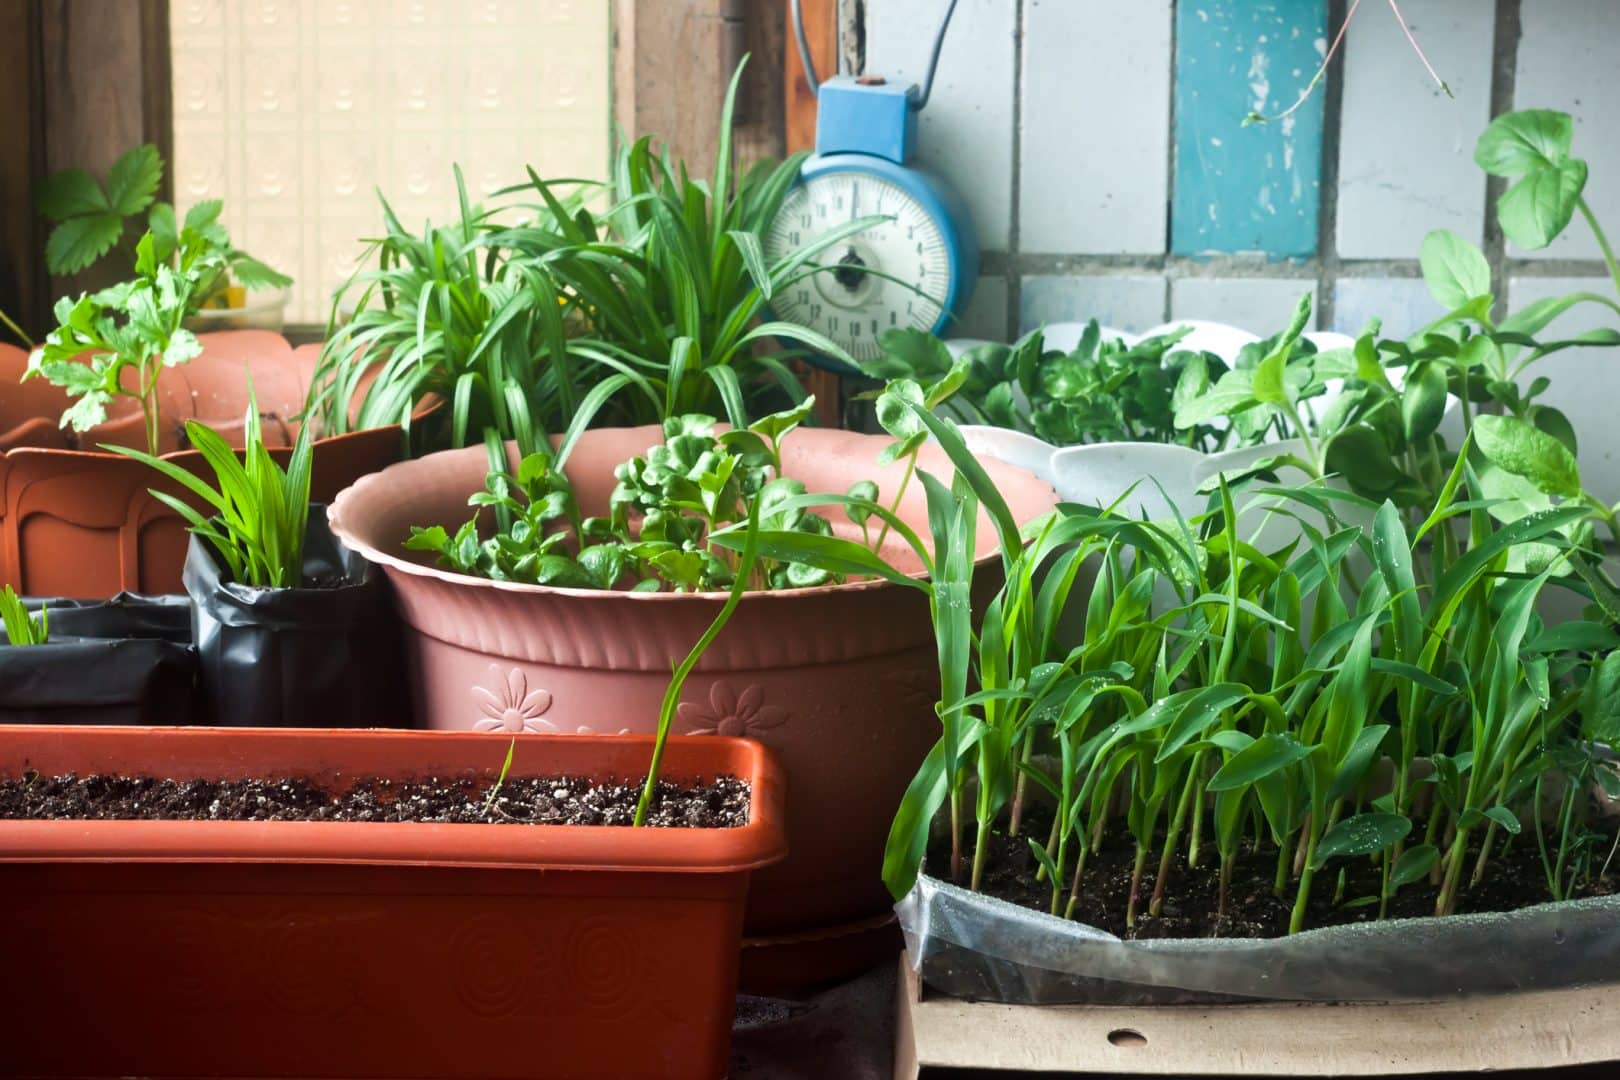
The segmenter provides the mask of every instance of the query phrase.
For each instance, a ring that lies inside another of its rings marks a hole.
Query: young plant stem
[[[721,610],[686,656],[675,669],[661,704],[655,741],[646,779],[631,823],[638,827],[643,825],[646,812],[655,792],[665,746],[686,679],[700,661],[710,645],[726,625],[742,598],[758,551],[758,501],[751,504],[741,567]]]
[[[890,509],[894,515],[898,515],[900,506],[911,479],[915,471],[917,460],[917,451],[915,450],[906,457],[907,464]],[[875,552],[880,552],[890,528],[889,519],[885,518],[883,526],[880,530],[876,543],[870,547]]]
[[[962,822],[961,818],[962,794],[958,781],[953,781],[950,804],[951,828],[951,878],[953,883],[960,884],[962,875]]]
[[[1216,922],[1218,926],[1225,921],[1230,883],[1235,864],[1236,850],[1221,859],[1218,880],[1218,903],[1216,917]]]
[[[1170,869],[1189,807],[1194,798],[1195,789],[1198,785],[1199,775],[1195,764],[1194,769],[1190,772],[1181,797],[1172,818],[1161,855],[1149,908],[1149,914],[1156,917],[1161,914]]]
[[[1064,918],[1073,919],[1074,910],[1082,896],[1082,880],[1087,856],[1089,852],[1089,848],[1083,846],[1077,857],[1077,863],[1064,912]]]
[[[1200,750],[1195,756],[1190,781],[1196,783],[1197,790],[1193,792],[1192,817],[1187,852],[1187,864],[1190,869],[1196,869],[1198,865],[1204,812],[1203,771],[1205,752]]]
[[[160,436],[159,416],[154,395],[158,364],[150,370],[143,363],[139,370],[140,402],[143,414],[144,432],[147,444],[147,452],[152,455],[157,455]]]
[[[1425,843],[1431,846],[1438,846],[1437,841],[1440,834],[1439,830],[1442,817],[1439,806],[1435,805],[1432,809],[1425,835]],[[1430,870],[1430,884],[1436,886],[1440,884],[1441,863],[1437,861]]]
[[[1466,858],[1468,834],[1469,830],[1459,829],[1445,860],[1445,869],[1441,889],[1437,898],[1435,912],[1436,916],[1453,914],[1455,910],[1457,888],[1461,880],[1462,865]]]
[[[1008,835],[1015,838],[1020,835],[1027,780],[1027,774],[1023,769],[1019,769],[1016,777],[1013,797],[1010,808]],[[1027,767],[1031,759],[1033,744],[1033,733],[1027,730],[1022,739],[1022,749],[1019,762]]]
[[[1291,862],[1290,855],[1290,846],[1286,841],[1279,844],[1273,886],[1273,892],[1276,897],[1281,898],[1285,895]]]
[[[1578,208],[1592,231],[1601,251],[1612,280],[1618,293],[1620,293],[1620,265],[1604,231],[1600,226],[1583,196],[1578,196],[1576,202]]]
[[[1343,41],[1349,26],[1362,0],[1353,0],[1344,20],[1339,29],[1331,45],[1326,52],[1318,69],[1293,105],[1283,112],[1273,117],[1265,117],[1256,112],[1245,119],[1244,123],[1259,122],[1265,123],[1278,122],[1286,119],[1303,106],[1323,79],[1332,60]]]
[[[0,323],[6,327],[31,351],[37,347],[32,338],[14,321],[2,310],[0,310]]]
[[[1489,820],[1486,831],[1471,877],[1471,884],[1477,886],[1483,880],[1497,828],[1497,823],[1493,820]]]
[[[1049,857],[1053,857],[1059,851],[1060,827],[1063,815],[1059,813],[1054,815],[1053,823],[1045,849]],[[1044,881],[1046,874],[1046,869],[1044,865],[1037,868],[1036,882]]]
[[[1134,930],[1136,922],[1136,914],[1142,876],[1149,853],[1148,847],[1138,842],[1131,876],[1126,915],[1126,931]]]
[[[989,820],[980,820],[977,827],[971,873],[970,890],[974,892],[980,891],[983,872],[987,854],[987,842],[990,826]]]
[[[1306,841],[1304,865],[1300,875],[1296,896],[1290,918],[1289,934],[1300,932],[1303,928],[1314,872],[1314,861],[1319,831],[1315,821],[1308,823],[1304,831]]]

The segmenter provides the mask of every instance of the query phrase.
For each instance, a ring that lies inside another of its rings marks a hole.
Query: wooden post
[[[43,255],[46,232],[34,208],[34,189],[45,172],[40,10],[36,3],[0,3],[0,103],[0,146],[7,148],[0,156],[0,309],[36,337],[43,331],[50,306],[49,290]],[[0,329],[0,341],[16,343],[9,331]]]
[[[0,144],[7,149],[0,159],[0,304],[35,337],[47,331],[53,297],[99,287],[127,276],[129,265],[115,256],[86,273],[59,278],[46,276],[44,250],[51,227],[34,210],[38,185],[50,172],[78,166],[100,175],[123,152],[146,141],[156,144],[167,161],[173,151],[168,0],[110,3],[99,0],[14,0],[0,4]],[[170,198],[168,172],[158,197]],[[126,251],[133,251],[133,242],[126,232]]]
[[[789,19],[785,32],[787,58],[784,66],[785,138],[787,152],[814,149],[817,105],[815,92],[807,82],[799,54],[794,30]],[[811,57],[820,78],[826,79],[836,71],[837,41],[837,0],[800,0]],[[817,418],[822,425],[838,427],[841,410],[840,378],[836,374],[806,365],[801,374],[807,390],[817,398]],[[790,0],[779,0],[784,11],[789,8]]]
[[[651,132],[701,176],[710,171],[698,164],[712,161],[718,142],[721,107],[734,67],[744,53],[751,54],[738,95],[738,121],[733,137],[740,164],[782,153],[781,91],[775,73],[780,71],[783,21],[779,4],[771,0],[617,0],[614,21],[614,108],[616,125],[630,140]]]

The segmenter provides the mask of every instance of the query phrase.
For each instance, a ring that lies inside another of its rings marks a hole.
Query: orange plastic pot
[[[676,780],[735,774],[753,783],[750,823],[735,829],[633,829],[608,827],[299,822],[0,821],[0,913],[9,978],[0,981],[0,1073],[40,1077],[722,1077],[726,1072],[742,918],[750,871],[784,856],[783,778],[771,753],[749,740],[674,738],[669,743],[663,775]],[[57,727],[0,730],[0,775],[114,772],[173,778],[307,777],[336,785],[359,777],[496,776],[510,739],[428,733]],[[629,780],[645,773],[652,739],[608,736],[524,739],[514,760],[513,775],[566,774]]]
[[[152,488],[195,501],[183,488],[138,462],[97,450],[102,443],[146,448],[141,413],[132,398],[115,399],[107,423],[79,436],[59,428],[58,419],[71,402],[63,391],[36,378],[16,386],[27,363],[26,352],[0,343],[0,582],[27,594],[103,598],[121,591],[179,593],[187,538],[182,519],[148,492]],[[291,347],[280,334],[249,330],[202,334],[203,354],[188,364],[163,370],[159,378],[160,450],[184,468],[212,479],[201,454],[180,448],[184,421],[200,419],[239,447],[251,376],[267,444],[289,447],[299,426],[292,418],[303,409],[320,346]],[[405,442],[399,425],[315,440],[312,461],[312,499],[327,502],[354,480],[400,459]]]
[[[753,986],[811,982],[864,970],[897,946],[879,927],[892,903],[880,879],[882,853],[894,810],[939,732],[937,651],[926,597],[919,591],[878,579],[801,589],[748,593],[687,681],[674,724],[677,732],[755,737],[780,754],[790,777],[791,857],[757,878],[748,916],[749,952],[772,951],[782,960],[744,958]],[[724,593],[597,591],[498,582],[457,574],[402,546],[411,525],[458,527],[468,516],[467,497],[484,486],[488,465],[483,446],[428,455],[363,478],[338,496],[328,512],[333,531],[349,548],[386,567],[403,620],[417,722],[424,727],[507,732],[646,732],[653,724],[673,663],[698,639],[727,599]],[[876,466],[889,437],[799,428],[783,441],[783,469],[813,492],[845,492],[856,479],[874,479],[887,498],[901,485],[904,465]],[[658,427],[587,430],[576,444],[566,467],[584,515],[606,514],[616,466],[662,439]],[[1056,504],[1052,488],[1013,466],[989,460],[984,464],[1020,521],[1033,519]],[[898,514],[925,538],[928,533],[924,485],[910,484]],[[894,564],[921,574],[921,565],[905,541],[891,531],[883,551]],[[949,482],[950,464],[939,447],[924,447],[920,466]],[[980,520],[978,555],[995,562],[996,536],[987,516]],[[836,533],[859,541],[861,529],[840,512],[827,514]]]

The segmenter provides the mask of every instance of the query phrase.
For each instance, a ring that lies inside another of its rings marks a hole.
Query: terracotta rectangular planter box
[[[1513,993],[1440,1001],[1387,1003],[1263,1003],[1227,1005],[1099,1006],[1021,1006],[965,1001],[931,992],[915,974],[908,954],[899,959],[894,1080],[921,1080],[962,1070],[992,1070],[997,1075],[1064,1075],[1191,1077],[1198,1076],[1369,1077],[1543,1069],[1620,1060],[1620,1003],[1610,986]]]
[[[741,928],[750,871],[785,855],[782,773],[768,750],[747,740],[711,737],[670,739],[663,774],[676,780],[734,774],[753,784],[750,824],[732,829],[304,822],[0,821],[0,921],[11,978],[0,980],[0,1074],[51,1077],[722,1077],[726,1070]],[[336,784],[363,777],[496,776],[510,737],[461,733],[35,727],[0,731],[0,775],[114,772],[172,778],[304,777]],[[521,740],[511,774],[633,779],[645,774],[653,740],[637,736],[531,736]]]

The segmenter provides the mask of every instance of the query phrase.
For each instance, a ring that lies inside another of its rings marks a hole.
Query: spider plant
[[[353,303],[356,314],[330,334],[317,366],[309,408],[333,434],[399,422],[409,428],[415,407],[432,395],[446,403],[427,439],[428,445],[458,447],[481,440],[485,427],[529,445],[540,431],[557,430],[580,409],[586,388],[598,378],[599,366],[584,362],[567,347],[571,313],[550,282],[516,264],[510,250],[499,244],[500,214],[471,204],[459,167],[455,169],[459,217],[448,225],[426,225],[420,235],[407,230],[381,195],[385,233],[370,243],[366,258],[376,258],[376,268],[357,271],[334,297],[334,316],[340,304]]]
[[[761,161],[740,174],[734,161],[731,129],[742,64],[730,82],[721,113],[720,136],[710,182],[699,181],[647,136],[621,147],[613,162],[608,190],[612,205],[599,218],[566,213],[547,182],[530,172],[531,186],[552,212],[533,227],[512,230],[501,236],[535,273],[551,279],[558,294],[583,311],[589,328],[574,348],[613,371],[602,373],[608,383],[624,390],[644,379],[654,394],[631,394],[621,401],[630,422],[643,423],[689,412],[722,413],[741,426],[771,399],[803,400],[804,391],[784,360],[808,351],[854,364],[845,351],[820,333],[792,323],[768,320],[772,297],[807,276],[833,270],[815,264],[813,257],[884,219],[874,214],[848,222],[769,262],[761,244],[808,154],[795,154],[781,162]]]
[[[43,608],[36,614],[30,612],[10,585],[0,587],[0,627],[4,633],[6,641],[15,646],[43,644],[49,640],[49,622],[48,611]]]
[[[378,268],[357,273],[338,295],[356,301],[357,315],[333,333],[321,357],[314,407],[333,431],[407,420],[423,396],[434,393],[448,404],[437,445],[466,446],[490,426],[503,437],[524,438],[527,431],[583,427],[602,417],[621,424],[651,423],[686,414],[723,415],[737,427],[806,395],[784,360],[805,349],[852,362],[837,345],[812,330],[765,317],[775,292],[823,269],[812,262],[818,253],[882,219],[874,216],[852,221],[769,263],[759,242],[798,176],[803,154],[737,172],[730,133],[741,66],[721,109],[721,136],[710,182],[695,179],[647,136],[618,150],[600,216],[587,209],[578,181],[543,179],[529,169],[529,183],[505,190],[537,197],[531,221],[471,206],[457,170],[461,218],[451,225],[409,233],[384,201],[385,236],[373,242]]]
[[[268,588],[298,588],[303,585],[303,548],[308,517],[311,476],[310,424],[301,425],[285,471],[277,464],[264,444],[256,402],[251,396],[245,419],[242,460],[216,432],[195,420],[187,422],[186,433],[191,445],[201,453],[215,475],[215,487],[171,461],[125,447],[102,447],[145,463],[188,490],[211,510],[206,514],[168,493],[154,490],[150,493],[188,521],[190,531],[209,542],[229,571],[231,581],[250,586]]]

